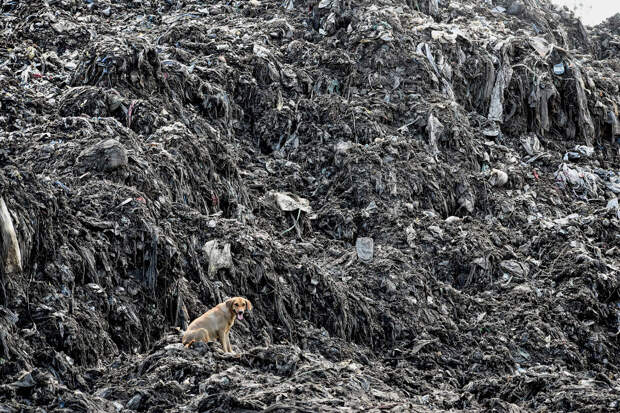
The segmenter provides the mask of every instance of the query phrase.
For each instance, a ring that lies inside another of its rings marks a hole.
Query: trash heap
[[[0,412],[42,411],[209,411],[330,412],[353,411],[613,411],[620,405],[620,14],[595,27],[586,27],[567,9],[558,9],[546,0],[413,0],[83,1],[1,1],[0,46]],[[225,298],[242,294],[254,303],[254,312],[232,328],[233,355],[223,353],[217,342],[184,349],[179,338],[189,322]]]

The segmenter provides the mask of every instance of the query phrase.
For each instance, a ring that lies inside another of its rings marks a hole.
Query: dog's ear
[[[252,303],[247,299],[244,298],[244,299],[246,303],[247,309],[248,311],[252,311],[253,307]]]
[[[235,299],[231,298],[227,300],[226,299],[225,303],[228,309],[231,310],[232,310],[233,302],[234,304],[234,300]]]

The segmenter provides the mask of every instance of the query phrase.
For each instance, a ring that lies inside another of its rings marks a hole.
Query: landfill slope
[[[568,9],[557,9],[545,0],[395,0],[93,1],[1,1],[0,36],[0,412],[185,412],[493,411],[497,412],[616,411],[620,406],[620,14],[595,27],[584,27]],[[183,348],[180,337],[190,321],[230,296],[247,296],[255,309],[230,330],[234,354],[223,353],[218,342]]]

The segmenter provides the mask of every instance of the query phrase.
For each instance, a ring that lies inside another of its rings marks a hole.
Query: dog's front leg
[[[224,352],[227,352],[227,334],[224,332],[220,332],[219,335],[221,345]]]
[[[226,351],[230,353],[232,353],[232,348],[230,342],[229,332],[227,332],[225,333],[226,341]]]

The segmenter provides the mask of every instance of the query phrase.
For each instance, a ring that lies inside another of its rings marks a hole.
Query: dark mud
[[[219,411],[223,412],[406,411],[616,411],[620,402],[620,208],[620,50],[619,15],[594,28],[586,28],[568,11],[553,8],[547,1],[269,1],[37,1],[2,1],[0,37],[0,412],[43,411]],[[224,354],[216,342],[183,349],[180,333],[192,319],[229,296],[248,296],[256,309],[232,329],[234,355]]]

